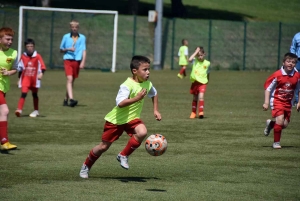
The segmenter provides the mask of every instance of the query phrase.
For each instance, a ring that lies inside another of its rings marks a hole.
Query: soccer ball
[[[167,146],[167,141],[165,137],[163,135],[159,134],[152,134],[146,139],[145,144],[145,148],[148,153],[153,156],[159,156],[166,152]]]

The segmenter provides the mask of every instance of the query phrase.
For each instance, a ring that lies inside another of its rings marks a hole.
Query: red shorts
[[[284,119],[286,119],[289,123],[290,121],[291,111],[287,111],[282,109],[273,109],[272,112],[272,117],[275,118],[278,116],[283,115],[284,115]]]
[[[113,142],[119,139],[119,138],[122,134],[125,131],[129,136],[133,136],[131,135],[135,134],[135,129],[138,125],[143,124],[144,124],[142,120],[138,119],[134,119],[128,123],[120,125],[113,124],[107,121],[106,122],[104,126],[104,128],[102,136],[102,140],[105,141],[109,142]]]
[[[73,78],[78,78],[79,73],[79,69],[80,61],[72,60],[64,60],[64,67],[66,76],[73,76]]]
[[[200,93],[200,92],[203,93],[207,90],[206,89],[207,84],[203,84],[196,81],[192,83],[190,90],[190,94],[192,94],[196,95]]]
[[[33,91],[31,92],[33,93],[37,93],[38,92],[38,88],[34,87],[22,86],[21,91],[23,93],[28,93],[29,90]]]
[[[4,92],[0,91],[0,105],[6,104],[5,94],[6,95]]]

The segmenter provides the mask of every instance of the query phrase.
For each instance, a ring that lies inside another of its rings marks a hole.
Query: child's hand
[[[299,113],[300,110],[300,102],[298,102],[296,108]]]
[[[38,80],[41,80],[43,76],[43,73],[39,73],[37,76]]]
[[[265,111],[269,110],[268,109],[269,104],[268,103],[264,103],[263,106],[263,110]]]
[[[6,68],[2,68],[4,67],[0,68],[1,73],[2,75],[6,75],[6,76],[10,75]]]
[[[154,115],[157,121],[159,121],[163,118],[161,118],[161,114],[157,111],[154,111]]]
[[[138,100],[140,100],[144,98],[147,94],[147,90],[146,89],[142,89],[137,95],[136,98],[137,96]]]

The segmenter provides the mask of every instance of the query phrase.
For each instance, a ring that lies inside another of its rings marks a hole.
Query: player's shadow
[[[294,146],[281,146],[282,148],[280,149],[293,148],[297,148]],[[262,146],[265,148],[272,148],[273,150],[273,147],[271,146]]]
[[[20,150],[18,149],[14,149],[12,150],[0,150],[1,155],[2,154],[13,155],[15,154],[11,152],[13,151]]]
[[[30,117],[29,114],[23,114],[19,116],[22,118],[29,118],[27,117],[34,118],[42,118],[47,117],[43,115],[39,115],[36,117]]]
[[[145,190],[153,192],[168,192],[166,190],[160,189],[145,189]]]
[[[147,180],[160,180],[159,178],[153,177],[99,177],[102,179],[113,179],[118,180],[125,183],[132,182],[147,182]]]

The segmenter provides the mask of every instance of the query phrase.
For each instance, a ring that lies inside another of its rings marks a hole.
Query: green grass
[[[281,143],[283,149],[274,151],[271,147],[273,140],[272,133],[268,138],[263,135],[265,120],[270,117],[270,111],[262,112],[263,94],[263,82],[271,72],[243,72],[213,71],[205,96],[205,119],[189,119],[192,97],[189,93],[190,84],[188,79],[178,80],[174,71],[151,71],[151,80],[159,93],[159,108],[164,120],[157,122],[153,117],[151,99],[146,99],[142,115],[149,133],[160,133],[167,137],[168,149],[165,154],[159,157],[153,157],[146,153],[143,145],[133,153],[129,160],[130,167],[128,171],[122,169],[114,157],[125,145],[129,137],[125,133],[94,165],[87,180],[79,178],[78,173],[83,162],[91,148],[99,143],[104,122],[103,118],[115,104],[115,98],[120,84],[130,75],[130,71],[121,71],[115,74],[96,71],[82,71],[80,77],[75,84],[74,93],[80,104],[75,108],[63,107],[62,103],[65,90],[65,79],[63,71],[56,71],[47,71],[43,79],[43,84],[39,93],[41,118],[28,118],[32,108],[32,97],[28,95],[23,112],[24,117],[18,118],[14,116],[20,94],[20,90],[13,86],[7,96],[7,101],[10,109],[9,124],[9,137],[12,143],[18,144],[18,150],[0,154],[0,191],[1,199],[18,201],[37,200],[41,201],[64,200],[106,200],[110,201],[119,200],[196,200],[299,200],[299,162],[300,158],[299,113],[293,111],[289,127],[283,131]],[[12,83],[16,83],[15,76]]]

